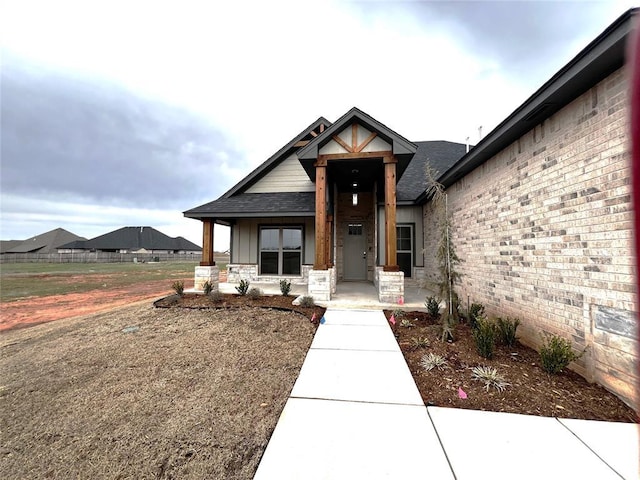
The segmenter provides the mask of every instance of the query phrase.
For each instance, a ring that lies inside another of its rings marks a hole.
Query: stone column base
[[[199,291],[203,291],[204,289],[203,284],[207,281],[211,282],[212,287],[212,291],[218,291],[219,287],[219,268],[216,266],[195,266],[194,285],[194,290]]]
[[[332,283],[332,269],[328,269],[326,270],[313,270],[309,271],[308,294],[313,297],[317,301],[331,301]]]
[[[382,267],[378,267],[377,276],[377,280],[378,298],[381,303],[404,303],[404,272],[400,271],[396,272],[387,272],[383,271]]]

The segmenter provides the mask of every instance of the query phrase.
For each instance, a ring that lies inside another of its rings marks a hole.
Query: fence
[[[104,252],[84,252],[80,253],[7,253],[0,255],[0,264],[5,263],[104,263],[153,262],[200,262],[202,256],[198,253],[126,253]],[[229,259],[229,255],[219,255],[215,254],[215,262],[228,263]]]

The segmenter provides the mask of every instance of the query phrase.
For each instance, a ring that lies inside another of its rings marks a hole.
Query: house
[[[182,237],[172,238],[151,227],[145,226],[138,227],[124,227],[89,240],[75,241],[63,245],[58,249],[58,253],[104,252],[127,253],[147,253],[151,254],[168,253],[185,253],[200,254],[203,249]]]
[[[448,142],[412,142],[355,107],[332,123],[321,116],[219,199],[184,212],[185,216],[203,221],[203,258],[196,270],[196,287],[206,280],[216,281],[217,271],[213,257],[214,224],[231,226],[231,257],[227,272],[230,283],[238,280],[275,281],[284,278],[307,285],[309,293],[319,300],[329,300],[342,281],[370,281],[376,285],[380,301],[395,302],[402,298],[406,276],[437,281],[437,220],[425,182],[425,166],[427,162],[439,173],[438,181],[445,187],[453,226],[452,241],[461,260],[458,293],[463,300],[484,303],[488,314],[520,318],[522,341],[536,347],[544,334],[560,334],[586,353],[573,367],[590,381],[597,381],[631,404],[637,404],[637,329],[636,270],[633,254],[633,218],[631,194],[630,136],[628,126],[628,82],[625,70],[625,47],[638,9],[628,10],[467,153],[465,145]]]
[[[22,254],[27,253],[40,253],[45,254],[52,253],[56,253],[58,248],[62,245],[74,241],[84,241],[86,239],[61,228],[56,229],[40,234],[23,241],[9,241],[3,242],[3,249],[1,253],[5,254],[18,253]]]

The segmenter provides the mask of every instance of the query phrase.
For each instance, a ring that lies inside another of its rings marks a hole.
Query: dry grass
[[[252,477],[308,350],[314,330],[309,322],[299,314],[251,308],[227,311],[159,310],[145,304],[71,321],[60,321],[27,329],[5,332],[0,341],[0,460],[0,478],[181,478],[206,478],[247,479]],[[127,327],[140,327],[136,332],[122,332]]]

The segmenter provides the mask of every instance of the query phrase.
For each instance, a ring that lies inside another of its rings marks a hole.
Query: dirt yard
[[[223,310],[155,309],[147,302],[79,319],[61,320],[29,328],[4,331],[0,339],[0,399],[0,478],[74,478],[251,479],[307,352],[315,330],[307,318],[296,313],[256,308],[238,308]]]
[[[15,328],[19,328],[52,321],[107,311],[141,301],[156,299],[167,295],[172,292],[170,284],[167,280],[160,280],[122,288],[98,289],[80,293],[70,293],[40,297],[31,297],[2,304],[2,312],[0,316],[0,331]],[[191,287],[193,284],[193,279],[191,279]]]

